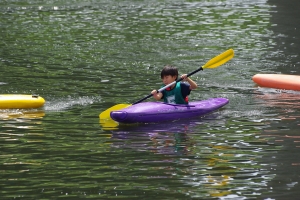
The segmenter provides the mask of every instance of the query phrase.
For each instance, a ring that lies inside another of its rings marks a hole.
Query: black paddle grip
[[[149,94],[149,95],[145,97],[142,99],[141,99],[138,101],[132,104],[132,105],[137,104],[151,97],[152,95],[153,94]]]

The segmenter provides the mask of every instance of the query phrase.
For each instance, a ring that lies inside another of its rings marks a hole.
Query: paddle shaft
[[[178,82],[182,81],[184,79],[182,78],[179,79],[163,87],[158,90],[157,91],[157,92],[161,92],[173,85],[177,83]],[[154,95],[150,94],[149,95],[143,98],[132,104],[132,105],[137,104],[151,97],[152,96]],[[204,69],[201,67],[196,70],[188,74],[187,73],[187,77],[188,77]]]

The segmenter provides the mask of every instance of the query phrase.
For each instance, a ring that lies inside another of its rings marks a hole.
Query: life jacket
[[[188,98],[183,98],[181,90],[181,83],[179,82],[177,82],[175,87],[172,89],[168,88],[162,92],[163,94],[164,101],[165,103],[176,104],[188,104]]]

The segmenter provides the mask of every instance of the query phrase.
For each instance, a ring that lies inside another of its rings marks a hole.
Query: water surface
[[[1,163],[0,195],[4,199],[107,199],[255,199],[294,199],[299,196],[299,163],[298,159],[299,145],[299,92],[259,88],[250,78],[257,73],[276,73],[299,74],[299,60],[299,15],[292,10],[299,4],[296,0],[284,2],[278,0],[230,1],[168,1],[133,1],[94,1],[90,0],[54,1],[31,1],[9,0],[0,3],[0,40],[1,94],[39,94],[47,100],[43,108],[31,110],[1,110],[0,118]],[[218,111],[208,116],[156,124],[121,125],[111,129],[103,126],[99,121],[99,114],[111,106],[121,103],[132,103],[149,94],[151,90],[159,88],[161,84],[160,71],[165,64],[172,64],[178,67],[181,74],[193,71],[215,56],[231,48],[235,50],[235,57],[221,67],[202,71],[192,76],[199,86],[190,96],[190,101],[215,97],[229,98],[230,103]]]

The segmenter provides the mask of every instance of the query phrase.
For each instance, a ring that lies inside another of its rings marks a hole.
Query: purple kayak
[[[200,116],[210,113],[222,107],[227,104],[228,104],[229,100],[225,98],[212,98],[206,100],[190,102],[188,105],[180,104],[170,104],[159,102],[146,102],[135,104],[121,110],[116,111],[112,111],[110,114],[111,118],[116,121],[122,123],[152,123],[164,121],[169,120],[176,120],[184,118],[189,118],[193,117]]]

